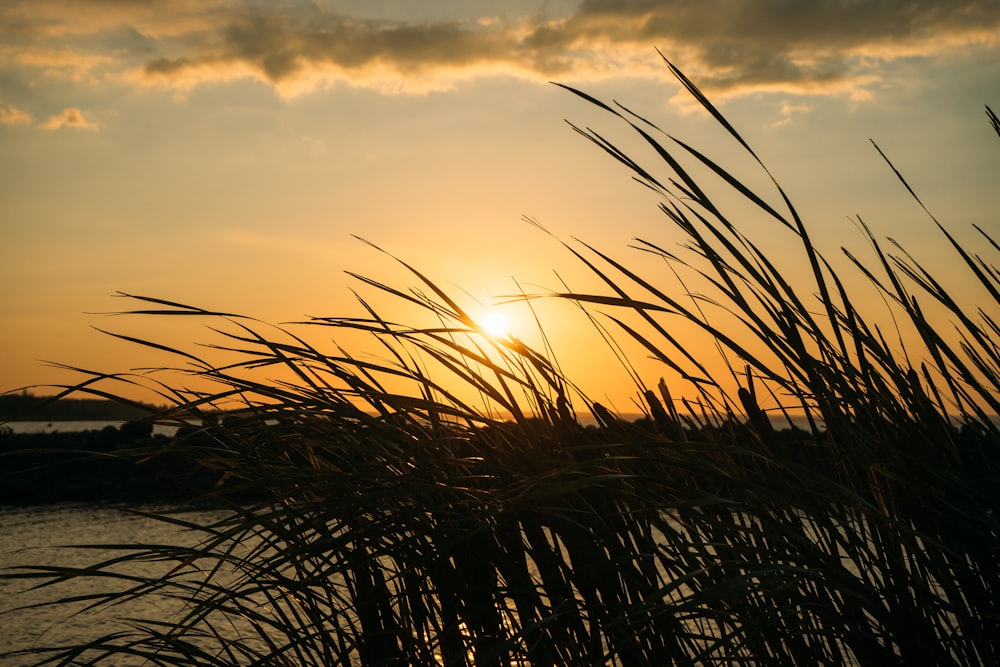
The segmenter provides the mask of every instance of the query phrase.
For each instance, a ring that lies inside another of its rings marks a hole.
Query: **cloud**
[[[66,108],[61,113],[52,116],[39,126],[43,129],[50,130],[57,130],[65,127],[77,129],[83,129],[96,130],[100,128],[98,124],[86,118],[81,110],[77,108]]]
[[[244,250],[256,252],[265,252],[271,255],[275,253],[286,253],[298,257],[310,256],[314,255],[328,258],[336,254],[337,249],[326,242],[311,238],[292,235],[285,233],[277,234],[241,228],[223,228],[210,232],[214,238],[236,250]]]
[[[762,90],[808,93],[828,92],[865,97],[867,87],[875,82],[872,72],[880,63],[906,57],[938,55],[952,50],[1000,47],[1000,4],[992,0],[956,0],[947,3],[894,0],[871,2],[845,0],[815,0],[808,2],[781,0],[705,0],[699,2],[636,0],[629,1],[587,0],[568,22],[565,32],[578,41],[612,40],[617,45],[657,44],[669,56],[680,52],[687,71],[697,73],[700,85],[720,93],[756,92]]]
[[[63,63],[67,52],[86,57],[115,58],[118,79],[138,85],[186,91],[198,85],[248,78],[266,82],[286,97],[343,83],[397,93],[445,89],[464,79],[501,74],[541,81],[555,78],[575,82],[614,77],[665,77],[651,49],[656,46],[716,96],[765,91],[796,94],[842,95],[864,100],[879,83],[878,66],[899,59],[1000,49],[1000,4],[994,0],[881,0],[877,3],[858,0],[587,0],[561,15],[529,14],[511,17],[502,3],[473,17],[396,21],[338,13],[307,2],[148,3],[137,0],[76,0],[73,13],[63,0],[40,0],[19,5],[10,35],[33,35],[50,49],[50,60]],[[94,36],[115,34],[117,42],[104,53],[93,53]],[[22,65],[45,61],[38,52]]]
[[[0,48],[0,62],[10,62],[20,67],[41,71],[46,77],[84,82],[96,82],[95,72],[101,65],[113,65],[115,61],[111,56],[83,53],[63,47],[51,48],[27,47],[7,47]]]
[[[33,121],[33,117],[29,113],[10,105],[0,104],[0,125],[20,125],[29,124]]]
[[[780,110],[780,118],[772,124],[773,128],[781,127],[791,123],[794,115],[798,114],[807,113],[812,110],[812,106],[805,104],[794,104],[784,101]]]

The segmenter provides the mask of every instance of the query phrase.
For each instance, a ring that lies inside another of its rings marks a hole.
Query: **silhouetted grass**
[[[627,109],[569,89],[605,111],[649,145],[658,164],[646,168],[593,130],[576,128],[662,196],[661,212],[685,238],[686,256],[645,239],[636,244],[712,288],[677,297],[595,247],[567,246],[608,288],[604,293],[566,291],[549,296],[608,311],[611,343],[632,340],[679,379],[651,390],[637,378],[650,416],[631,424],[586,398],[559,369],[552,354],[531,349],[517,338],[490,338],[446,291],[410,266],[418,289],[404,291],[358,276],[376,291],[427,310],[436,326],[414,327],[385,320],[365,299],[366,318],[314,318],[309,326],[363,333],[382,344],[383,361],[318,349],[296,334],[232,315],[141,296],[135,313],[147,316],[197,316],[219,321],[219,345],[238,361],[222,366],[160,343],[134,341],[175,352],[193,372],[218,383],[219,391],[205,394],[161,387],[177,418],[238,402],[242,412],[180,435],[170,446],[226,480],[214,499],[241,498],[227,517],[209,526],[188,522],[183,512],[155,515],[203,535],[199,546],[111,545],[122,556],[78,570],[34,566],[6,573],[47,585],[78,577],[108,577],[108,594],[87,597],[98,608],[137,596],[163,596],[184,607],[171,618],[132,618],[122,631],[79,646],[29,649],[39,664],[102,664],[133,654],[160,665],[374,665],[962,664],[1000,664],[1000,526],[997,515],[1000,384],[1000,270],[982,254],[964,248],[933,218],[944,240],[991,300],[968,309],[898,245],[879,240],[858,220],[873,249],[874,264],[846,256],[892,306],[897,330],[887,333],[865,316],[779,185],[774,207],[706,156]],[[681,160],[691,160],[797,240],[812,281],[792,285],[754,239],[710,199]],[[673,335],[673,321],[695,326],[722,351],[731,372],[719,379]],[[763,407],[768,402],[805,417],[809,429],[776,429]],[[680,82],[753,157],[751,148],[689,80],[668,62]],[[163,561],[162,578],[128,578],[116,566],[135,560]],[[76,390],[108,393],[95,384],[130,378],[95,373]],[[585,405],[600,425],[584,428],[573,406]],[[473,387],[490,410],[461,398]],[[981,228],[985,254],[1000,249]],[[261,369],[291,380],[259,380]]]

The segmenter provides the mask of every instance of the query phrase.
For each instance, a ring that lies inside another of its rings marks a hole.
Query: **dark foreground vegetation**
[[[216,321],[224,347],[243,360],[220,366],[177,348],[187,366],[221,387],[211,395],[162,389],[164,397],[186,413],[236,400],[247,410],[239,418],[178,437],[167,446],[228,480],[219,502],[230,493],[254,494],[260,501],[233,505],[231,516],[212,525],[187,524],[183,513],[161,515],[204,536],[201,546],[112,545],[116,558],[78,571],[34,566],[6,573],[49,585],[71,577],[107,578],[107,594],[90,598],[95,606],[110,606],[132,596],[159,596],[184,606],[174,617],[131,618],[121,631],[75,647],[30,648],[31,659],[52,664],[116,664],[129,655],[160,665],[623,665],[1000,664],[1000,434],[991,416],[1000,413],[1000,272],[995,261],[965,249],[939,224],[942,241],[980,285],[984,300],[970,305],[957,301],[902,248],[868,234],[873,260],[847,258],[888,304],[890,328],[864,314],[779,187],[773,195],[753,192],[701,153],[627,110],[580,94],[637,134],[660,166],[642,166],[592,130],[579,130],[662,196],[661,212],[683,239],[679,252],[647,240],[637,244],[704,285],[680,298],[594,247],[569,247],[606,285],[606,291],[552,295],[608,314],[596,322],[612,344],[630,340],[661,361],[671,381],[650,388],[635,376],[649,416],[643,423],[627,424],[577,390],[553,359],[516,339],[488,337],[448,293],[414,270],[420,288],[406,293],[362,277],[368,286],[427,310],[435,324],[411,327],[386,321],[364,300],[369,317],[312,319],[309,326],[366,332],[383,346],[385,362],[339,350],[322,351],[299,336],[242,318],[138,296],[144,316],[202,316]],[[795,239],[812,281],[791,285],[742,225],[709,199],[703,179],[727,188],[772,226],[765,232]],[[715,377],[672,336],[677,323],[692,325],[715,342],[730,365],[727,377]],[[513,419],[500,421],[451,393],[458,382],[472,387]],[[117,566],[128,560],[163,561],[163,577],[122,579]],[[806,415],[809,429],[780,429],[782,409],[764,413],[769,403]],[[742,138],[687,79],[667,65],[740,145]],[[83,387],[134,379],[95,374]],[[584,429],[575,411],[585,407],[600,425]],[[982,231],[982,251],[995,258],[1000,247]],[[253,379],[281,368],[290,381]]]
[[[56,503],[141,503],[197,500],[213,489],[219,481],[219,476],[204,469],[184,453],[171,451],[169,436],[152,433],[152,422],[127,422],[119,426],[107,426],[101,429],[69,432],[11,433],[0,428],[0,506],[32,506]],[[136,451],[157,452],[154,457],[136,457]]]

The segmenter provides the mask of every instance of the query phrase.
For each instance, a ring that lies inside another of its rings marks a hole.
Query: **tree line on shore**
[[[0,394],[0,422],[5,421],[129,421],[148,417],[160,409],[155,406],[142,403],[128,403],[96,398],[77,398],[63,397],[57,400],[51,396],[39,396],[25,390],[18,393]]]

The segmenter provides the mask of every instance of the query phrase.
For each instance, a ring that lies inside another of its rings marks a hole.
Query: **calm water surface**
[[[176,526],[127,513],[109,506],[80,506],[0,508],[0,568],[5,572],[18,565],[41,564],[69,567],[84,567],[123,552],[95,549],[67,549],[60,545],[149,543],[154,544],[197,544],[199,536]],[[77,642],[86,638],[93,638],[122,627],[116,617],[135,616],[168,620],[178,612],[178,607],[161,598],[147,596],[126,608],[117,608],[95,612],[81,612],[83,603],[26,609],[16,608],[68,596],[107,591],[114,582],[103,579],[79,580],[29,591],[31,583],[23,580],[0,580],[0,654],[37,645],[52,645]],[[129,573],[148,575],[162,574],[168,563],[129,564]],[[205,511],[186,515],[187,519],[208,522],[223,515],[218,511]],[[0,667],[32,664],[32,660],[0,657]],[[124,666],[143,663],[117,660],[101,664]],[[157,507],[146,507],[141,509],[153,511]]]

